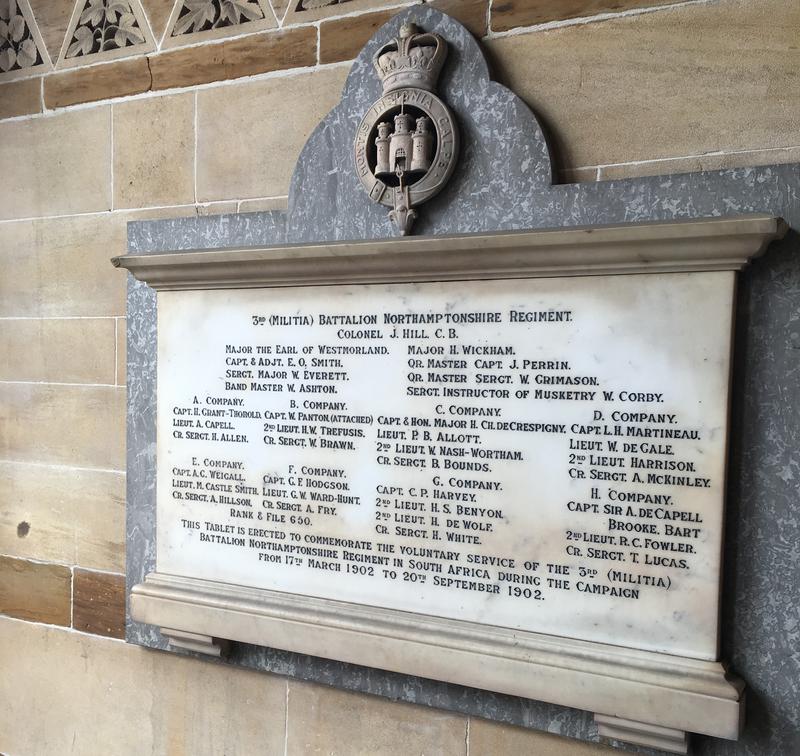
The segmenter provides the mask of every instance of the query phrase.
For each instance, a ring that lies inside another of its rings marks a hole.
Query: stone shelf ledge
[[[756,214],[725,218],[659,223],[646,223],[442,237],[418,237],[261,248],[247,248],[141,255],[126,255],[113,258],[113,265],[129,270],[136,278],[159,290],[274,287],[352,283],[407,282],[546,277],[739,270],[787,231],[784,221],[768,215]]]

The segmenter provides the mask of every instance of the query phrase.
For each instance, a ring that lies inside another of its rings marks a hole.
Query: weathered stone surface
[[[115,382],[115,320],[106,318],[90,319],[71,319],[0,320],[0,380],[13,381],[40,381],[66,383],[102,383],[107,384]]]
[[[197,181],[198,201],[205,201],[235,197],[241,198],[285,195],[296,159],[304,142],[319,120],[337,101],[346,72],[340,68],[211,89],[198,92],[198,162]],[[230,138],[235,134],[242,138]]]
[[[284,679],[174,655],[158,654],[113,640],[0,618],[0,643],[4,668],[0,680],[0,752],[18,754],[95,756],[99,752],[112,752],[117,756],[140,756],[146,754],[217,756],[221,754],[253,754],[279,756],[284,753],[286,684]]]
[[[774,0],[756,3],[732,0],[723,4],[689,4],[664,11],[586,25],[576,25],[533,34],[514,35],[486,42],[500,79],[533,107],[543,120],[555,126],[556,145],[564,167],[577,167],[733,150],[795,146],[800,115],[800,48],[796,43],[800,19],[800,4]]]
[[[363,46],[375,32],[395,14],[396,10],[390,9],[373,13],[368,13],[352,17],[341,18],[324,21],[320,24],[319,53],[319,61],[323,64],[354,59]]]
[[[43,623],[70,626],[71,581],[71,573],[69,568],[57,565],[36,563],[4,556],[0,556],[0,613],[10,617]]]
[[[118,572],[124,569],[125,476],[120,473],[74,469],[34,464],[0,462],[0,553],[18,557]]]
[[[454,754],[463,752],[466,738],[466,719],[446,712],[427,710],[321,686],[289,682],[286,753],[292,756],[307,754],[390,755]]]
[[[356,57],[364,45],[377,30],[397,13],[397,8],[355,16],[324,21],[320,25],[320,49],[319,53],[320,63],[330,63],[352,59]],[[456,18],[469,29],[471,33],[480,38],[486,34],[488,11],[488,0],[436,0],[430,4],[438,9]]]
[[[107,106],[64,113],[51,117],[0,123],[0,174],[3,178],[3,197],[0,203],[0,219],[23,218],[46,215],[57,215],[110,209],[110,111]],[[92,160],[86,160],[86,145],[92,145]]]
[[[147,60],[143,56],[113,62],[103,65],[78,68],[45,76],[44,84],[44,98],[46,107],[50,109],[88,102],[132,95],[148,91],[151,80]]]
[[[284,31],[274,31],[243,37],[205,46],[188,47],[151,56],[150,63],[153,90],[190,86],[280,70],[314,65],[316,61],[316,29],[308,26]]]
[[[125,388],[70,385],[0,383],[0,423],[4,429],[0,437],[0,458],[7,460],[48,463],[81,467],[124,470],[124,444]]]
[[[486,35],[489,15],[489,4],[487,0],[428,0],[434,8],[454,18],[468,29],[476,38],[481,38]]]
[[[124,248],[125,218],[121,216],[94,215],[90,216],[14,222],[0,225],[0,264],[4,272],[0,279],[0,317],[114,316],[124,314],[124,280],[106,264],[113,250]],[[64,259],[69,259],[70,265],[64,265]]]
[[[41,78],[36,78],[0,84],[0,119],[33,114],[41,112]]]
[[[108,264],[110,257],[125,251],[126,223],[131,219],[196,216],[196,208],[190,207],[155,209],[133,212],[20,221],[0,224],[0,302],[0,317],[90,317],[121,316],[125,314],[125,276]]]
[[[595,16],[599,14],[621,12],[627,10],[674,4],[674,0],[497,0],[492,4],[491,27],[493,31],[505,31],[515,28],[574,18]]]
[[[174,96],[151,98],[115,105],[113,112],[114,142],[114,208],[126,208],[186,204],[194,201],[194,94],[188,93]]]
[[[125,576],[75,569],[73,576],[73,608],[72,625],[76,630],[110,637],[123,639],[125,634]]]

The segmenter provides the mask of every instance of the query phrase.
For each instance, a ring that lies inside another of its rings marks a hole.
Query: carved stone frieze
[[[30,7],[28,0],[0,0],[0,81],[27,76],[50,67],[50,61]]]
[[[173,10],[167,25],[167,33],[162,46],[167,47],[193,42],[197,39],[213,39],[244,31],[251,32],[276,27],[276,20],[268,0],[178,0]]]
[[[155,42],[139,1],[135,0],[78,0],[73,12],[59,57],[58,68],[79,65],[91,58],[91,62],[149,52],[155,49]]]

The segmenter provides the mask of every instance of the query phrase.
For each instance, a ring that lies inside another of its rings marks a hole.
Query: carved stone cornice
[[[246,248],[113,257],[112,262],[157,290],[282,287],[351,283],[378,283],[688,272],[739,270],[764,251],[769,242],[783,236],[787,227],[781,219],[766,215],[748,215],[726,218],[663,223],[648,223],[440,237],[421,237],[260,248]]]

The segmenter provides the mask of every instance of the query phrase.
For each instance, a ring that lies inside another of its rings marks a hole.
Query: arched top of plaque
[[[287,233],[289,242],[378,238],[401,234],[444,234],[520,228],[520,204],[552,183],[550,156],[543,132],[529,107],[508,89],[492,81],[480,45],[458,21],[428,6],[414,6],[399,13],[373,35],[353,64],[338,105],[319,124],[303,148],[291,182]]]

